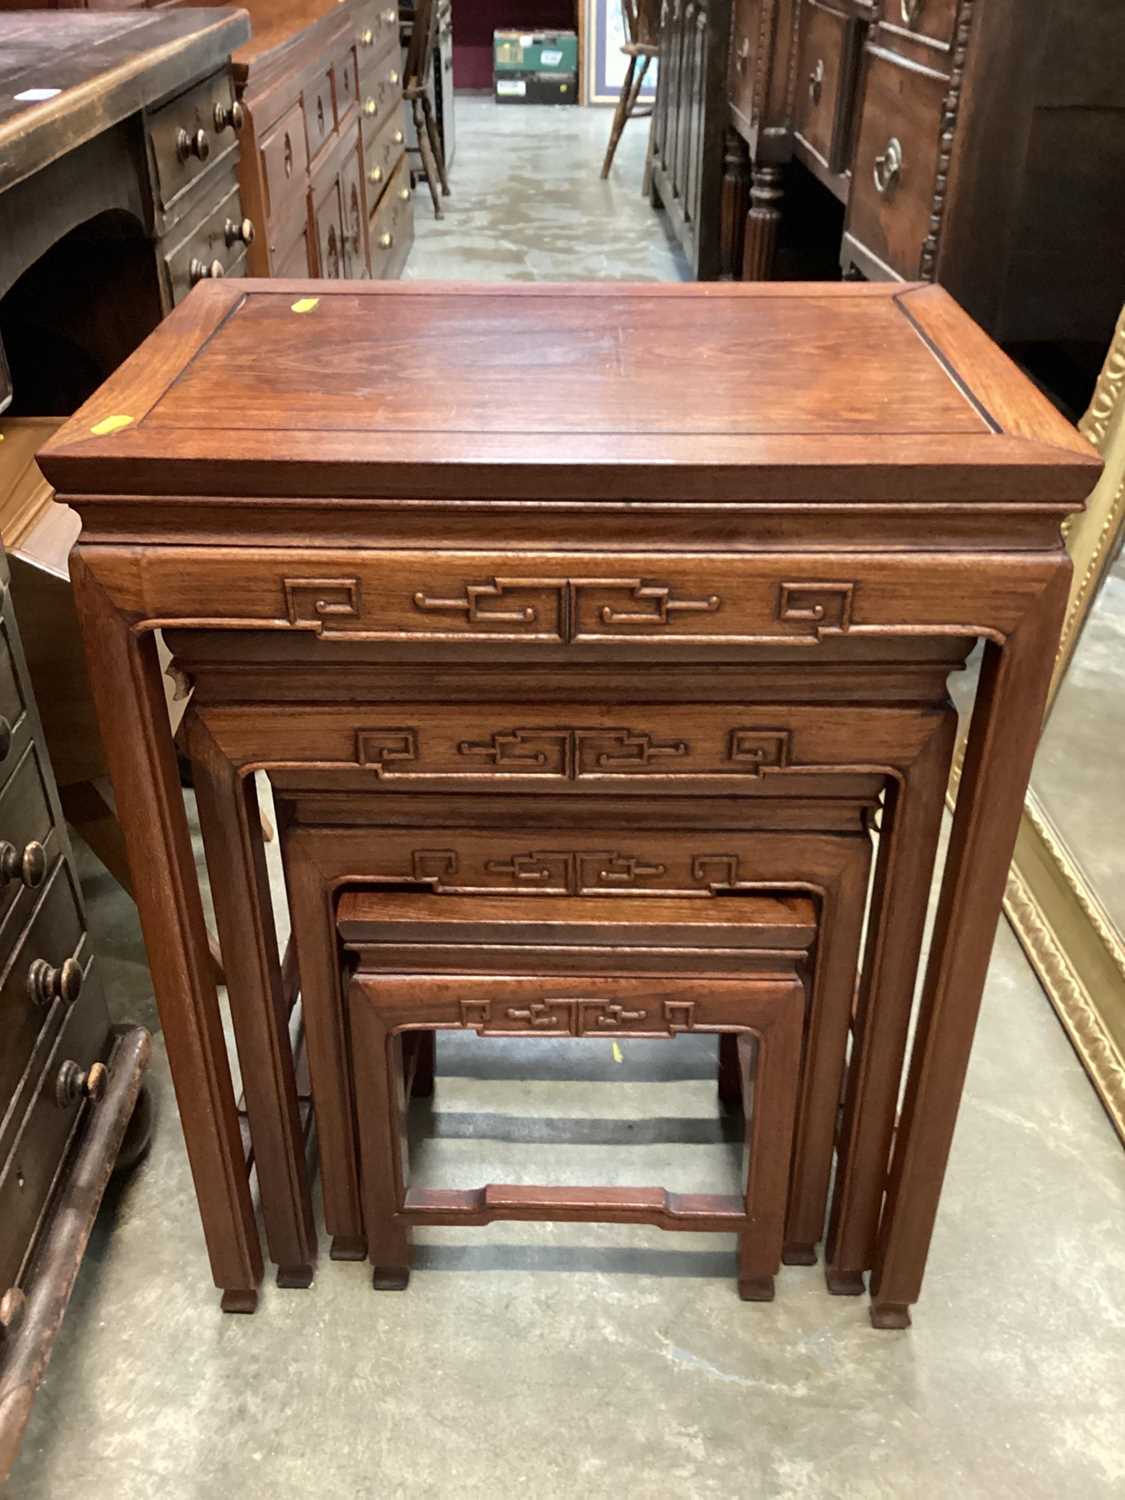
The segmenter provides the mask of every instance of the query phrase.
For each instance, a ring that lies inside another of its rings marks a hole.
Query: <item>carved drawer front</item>
[[[174,303],[181,301],[198,281],[245,274],[247,246],[256,229],[242,212],[239,188],[236,181],[216,206],[191,225],[162,256],[164,272]]]
[[[958,11],[964,4],[964,0],[882,0],[881,18],[886,24],[881,28],[880,43],[895,47],[896,33],[903,33],[947,44],[953,40]]]
[[[308,155],[302,107],[299,103],[292,107],[263,139],[260,149],[267,207],[271,249],[288,247],[299,223],[306,217],[306,188]]]
[[[0,1034],[4,1035],[0,1053],[0,1100],[10,1099],[45,1027],[67,1003],[62,994],[73,996],[77,977],[62,968],[65,961],[79,958],[84,947],[84,927],[76,893],[66,864],[58,863],[47,881],[40,899],[20,939],[5,958],[0,985]]]
[[[400,159],[370,224],[371,275],[375,279],[392,279],[400,274],[414,239],[413,207],[408,167],[405,155]]]
[[[334,106],[333,69],[328,68],[309,82],[302,97],[308,146],[308,159],[313,161],[334,135],[336,124]]]
[[[365,146],[375,138],[390,113],[400,103],[402,96],[402,60],[395,49],[380,58],[370,68],[361,74],[360,96]]]
[[[852,71],[850,54],[853,32],[845,15],[813,0],[807,0],[802,16],[795,108],[796,134],[833,173],[841,170],[844,164]]]
[[[22,1259],[34,1236],[47,1201],[70,1134],[83,1107],[81,1096],[56,1098],[59,1071],[65,1062],[74,1061],[83,1071],[105,1055],[108,1038],[102,1006],[80,1002],[72,1008],[39,1079],[21,1127],[0,1174],[0,1223],[5,1228],[0,1238],[0,1286],[12,1286],[19,1276]]]
[[[942,710],[716,704],[531,704],[516,701],[495,703],[302,705],[264,706],[250,713],[240,708],[203,707],[199,712],[221,748],[237,764],[259,763],[307,776],[309,786],[324,783],[374,791],[449,790],[625,794],[732,793],[757,797],[832,796],[843,777],[879,788],[886,767],[910,763],[942,722]]]
[[[160,204],[165,211],[172,209],[180,197],[236,143],[238,114],[234,109],[235,99],[233,81],[228,71],[220,71],[149,115],[147,123]]]
[[[361,74],[369,68],[373,62],[385,52],[393,48],[397,51],[399,39],[399,18],[398,5],[387,0],[369,0],[355,8],[356,31],[355,36]]]
[[[937,174],[941,115],[948,82],[942,73],[905,65],[899,58],[871,46],[867,50],[861,123],[853,162],[853,173],[846,232],[892,273],[905,278],[918,277],[924,240],[929,232]]]
[[[304,224],[291,245],[273,260],[273,274],[278,277],[301,278],[316,274],[314,266],[310,260],[309,250],[308,227]]]
[[[337,58],[333,68],[335,87],[336,115],[339,127],[342,131],[344,126],[352,124],[353,112],[358,109],[359,99],[359,80],[357,48],[353,45]]]
[[[317,276],[338,280],[344,273],[344,237],[341,193],[339,178],[332,176],[328,188],[315,198],[314,217],[317,258]]]
[[[365,146],[364,155],[368,212],[373,216],[396,168],[405,151],[405,120],[402,105],[392,111],[384,123]]]
[[[343,228],[343,275],[349,279],[363,279],[370,275],[368,260],[367,220],[358,132],[353,125],[352,130],[355,137],[354,149],[348,154],[340,169],[340,192]]]
[[[762,11],[768,0],[734,0],[728,71],[728,90],[731,104],[746,126],[757,125],[763,102],[760,97],[761,80],[770,62],[765,54],[769,48],[768,36],[762,34]]]
[[[0,953],[8,946],[8,926],[21,926],[21,917],[35,901],[35,892],[45,884],[49,868],[58,854],[60,843],[52,822],[38,746],[33,742],[26,746],[0,794]]]

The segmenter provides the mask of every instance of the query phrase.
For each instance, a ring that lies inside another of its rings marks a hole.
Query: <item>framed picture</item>
[[[586,87],[585,103],[615,105],[620,95],[629,60],[620,49],[627,39],[620,0],[586,0],[585,54],[583,70]],[[640,95],[641,100],[650,102],[655,98],[658,62],[654,58],[649,66]]]

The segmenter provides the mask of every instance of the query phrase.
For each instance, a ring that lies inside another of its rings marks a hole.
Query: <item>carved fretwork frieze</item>
[[[844,634],[850,629],[855,586],[854,582],[781,582],[778,593],[777,616],[780,621],[808,623],[810,633],[820,639],[826,634]]]
[[[499,773],[540,774],[575,780],[579,777],[644,768],[667,759],[678,759],[689,755],[690,747],[685,741],[659,742],[647,733],[621,728],[515,728],[509,731],[497,731],[486,741],[462,741],[458,747],[459,755],[485,761]]]
[[[361,615],[361,583],[357,577],[321,578],[287,577],[282,581],[287,617],[291,625],[305,628],[314,627],[317,635],[347,633],[346,621],[357,622]]]
[[[585,1036],[610,1034],[669,1035],[693,1029],[695,1022],[695,1002],[664,1001],[658,1008],[632,1007],[620,1003],[580,998],[564,998],[511,1006],[496,1005],[489,1001],[461,1001],[461,1025],[482,1035],[510,1035],[528,1032],[543,1035]]]
[[[422,613],[460,619],[465,625],[500,626],[569,643],[603,631],[666,628],[680,617],[719,612],[723,600],[713,593],[698,598],[680,596],[672,584],[645,578],[620,579],[494,578],[464,583],[460,596],[445,597],[420,589],[412,595],[413,608]]]

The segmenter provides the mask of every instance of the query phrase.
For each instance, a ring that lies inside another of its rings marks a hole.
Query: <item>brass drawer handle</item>
[[[384,10],[381,14],[381,18],[385,25],[389,25],[395,23],[398,18],[398,12],[396,8],[391,7]]]
[[[235,243],[241,243],[246,246],[251,245],[255,238],[255,226],[249,218],[244,218],[238,222],[227,219],[225,223],[224,234],[225,241],[228,248],[232,247]]]
[[[210,144],[206,132],[201,128],[192,133],[182,126],[177,133],[176,144],[178,159],[185,164],[193,155],[201,162],[207,161],[210,153]]]
[[[808,85],[810,98],[814,104],[819,104],[822,95],[825,72],[825,65],[823,59],[818,59],[814,70],[810,73]]]
[[[368,179],[373,184],[377,184],[382,181],[384,173],[381,167],[375,166],[370,169],[368,173]]]
[[[888,193],[899,181],[903,168],[903,151],[900,141],[893,136],[888,142],[883,153],[875,157],[873,172],[876,191],[882,195]]]
[[[752,49],[749,37],[744,35],[741,40],[736,54],[737,66],[740,71],[745,68],[750,58]]]
[[[192,258],[189,267],[189,279],[192,286],[204,279],[221,279],[225,273],[222,262],[216,258],[208,264],[197,258]]]
[[[388,75],[388,80],[391,85],[398,85],[400,75],[397,70],[392,69]]]
[[[6,758],[11,748],[12,732],[12,725],[6,717],[0,715],[0,763]]]
[[[74,1060],[65,1060],[60,1068],[55,1084],[55,1101],[60,1109],[66,1109],[84,1098],[96,1104],[104,1097],[108,1081],[108,1070],[102,1062],[95,1062],[84,1072]]]
[[[411,196],[410,189],[404,186],[399,191],[399,196],[402,202],[409,202]]]
[[[0,886],[18,880],[29,890],[37,889],[42,883],[46,872],[46,857],[43,845],[36,841],[30,841],[21,852],[8,841],[0,842]]]
[[[917,23],[924,9],[925,0],[900,0],[900,8],[903,21],[907,26],[912,27]]]
[[[374,34],[371,28],[365,28],[360,34],[359,39],[360,43],[363,47],[368,48],[372,46],[374,42]]]
[[[393,244],[393,235],[389,232],[383,232],[379,237],[378,242],[381,248],[385,249],[390,248]]]
[[[404,141],[404,134],[401,129],[395,131],[393,138],[394,144],[402,144]]]
[[[216,133],[221,133],[230,127],[236,134],[242,131],[244,123],[244,110],[240,102],[236,101],[228,106],[219,101],[215,104],[213,114],[214,126]]]
[[[372,98],[367,98],[364,102],[364,112],[368,117],[373,116],[376,112],[376,101]]]
[[[83,973],[81,965],[72,957],[67,957],[58,968],[53,967],[44,959],[35,959],[28,969],[27,986],[29,998],[33,1004],[45,1007],[61,998],[67,1005],[73,1005],[79,998],[83,984]]]

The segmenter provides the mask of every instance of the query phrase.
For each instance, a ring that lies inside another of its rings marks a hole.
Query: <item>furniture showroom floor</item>
[[[592,1225],[506,1224],[419,1232],[415,1275],[406,1294],[372,1293],[367,1266],[321,1260],[312,1291],[280,1291],[267,1283],[255,1317],[222,1317],[210,1278],[133,906],[86,855],[91,920],[116,1014],[156,1029],[151,1082],[159,1113],[151,1157],[107,1198],[8,1493],[15,1500],[98,1500],[398,1496],[764,1497],[1114,1497],[1125,1490],[1125,1155],[1009,929],[1002,923],[923,1298],[909,1333],[874,1333],[864,1300],[827,1297],[820,1268],[784,1268],[773,1305],[739,1303],[726,1238]],[[492,1180],[617,1181],[731,1192],[739,1148],[715,1108],[713,1040],[613,1043],[521,1043],[442,1037],[435,1098],[414,1109],[415,1173],[433,1186]],[[513,108],[458,98],[458,150],[444,223],[433,223],[421,197],[410,276],[541,279],[614,276],[678,279],[683,266],[639,194],[645,127],[629,126],[609,185],[597,181],[609,112]]]

